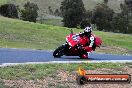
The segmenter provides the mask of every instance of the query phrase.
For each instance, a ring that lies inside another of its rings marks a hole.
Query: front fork
[[[69,50],[69,46],[68,43],[64,43],[66,44],[63,44],[64,48],[64,52],[66,55]]]

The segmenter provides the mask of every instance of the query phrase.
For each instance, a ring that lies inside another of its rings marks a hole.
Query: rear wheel
[[[53,53],[53,55],[55,58],[59,58],[64,55],[64,50],[65,48],[63,44],[62,46],[58,47]]]

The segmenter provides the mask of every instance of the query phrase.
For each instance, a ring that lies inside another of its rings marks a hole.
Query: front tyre
[[[62,46],[58,47],[53,53],[53,55],[55,58],[59,58],[64,55],[64,50],[65,48],[63,44]]]

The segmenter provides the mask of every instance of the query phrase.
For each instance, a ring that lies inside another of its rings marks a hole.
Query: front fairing
[[[64,44],[65,48],[65,55],[68,56],[78,56],[79,54],[79,52],[77,48],[73,47],[71,47],[67,42]]]
[[[72,47],[76,46],[79,42],[80,38],[80,36],[75,34],[71,34],[66,37],[66,42]]]

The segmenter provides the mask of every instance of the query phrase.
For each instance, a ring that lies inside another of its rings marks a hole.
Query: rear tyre
[[[55,58],[59,58],[64,55],[64,50],[65,48],[63,44],[62,46],[58,47],[53,53],[53,55]]]

